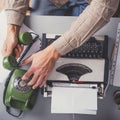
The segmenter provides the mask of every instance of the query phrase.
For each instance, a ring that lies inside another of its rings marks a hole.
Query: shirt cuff
[[[25,15],[24,15],[12,10],[8,10],[10,11],[6,11],[7,19],[7,23],[10,24],[14,24],[20,26],[22,25]]]
[[[64,35],[63,35],[59,38],[57,39],[59,40],[57,40],[51,44],[61,55],[63,55],[67,53],[71,50],[74,49],[69,43],[67,40],[67,38],[66,40]],[[73,37],[70,38],[73,39]]]

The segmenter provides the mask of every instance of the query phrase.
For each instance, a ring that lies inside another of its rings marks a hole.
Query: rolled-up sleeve
[[[119,1],[120,0],[92,0],[90,4],[76,20],[76,21],[73,22],[69,30],[64,33],[59,39],[52,44],[58,51],[61,55],[63,55],[75,48],[76,48],[80,46],[86,41],[97,31],[101,28],[107,23],[108,23],[110,19],[113,15],[117,9]]]
[[[4,6],[7,17],[7,20],[8,24],[15,24],[21,26],[22,23],[24,19],[27,8],[28,8],[29,0],[4,0]]]

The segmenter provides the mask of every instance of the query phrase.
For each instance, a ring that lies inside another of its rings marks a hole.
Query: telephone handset
[[[14,52],[13,54],[9,56],[5,56],[3,59],[3,67],[9,70],[12,70],[17,68],[18,66],[18,64],[14,56]],[[21,44],[26,45],[30,45],[28,44],[32,43],[32,35],[30,33],[26,32],[22,32],[18,37],[18,42]]]

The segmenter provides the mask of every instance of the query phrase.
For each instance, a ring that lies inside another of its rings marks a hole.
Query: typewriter
[[[109,63],[108,54],[108,36],[104,35],[103,36],[101,35],[99,36],[97,35],[90,38],[90,39],[81,46],[60,57],[56,63],[51,74],[50,75],[46,84],[44,87],[42,92],[43,92],[44,97],[50,97],[52,94],[52,87],[78,87],[76,88],[87,87],[93,89],[98,89],[98,98],[103,98],[108,84],[108,67]],[[46,48],[49,45],[61,37],[61,35],[53,34],[48,34],[44,33],[42,36],[42,40],[41,45],[42,49]]]

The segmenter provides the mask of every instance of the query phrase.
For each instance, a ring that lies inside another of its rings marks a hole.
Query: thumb
[[[30,63],[31,61],[32,63],[32,56],[28,58],[21,62],[23,63],[20,64],[25,65],[26,65]]]

